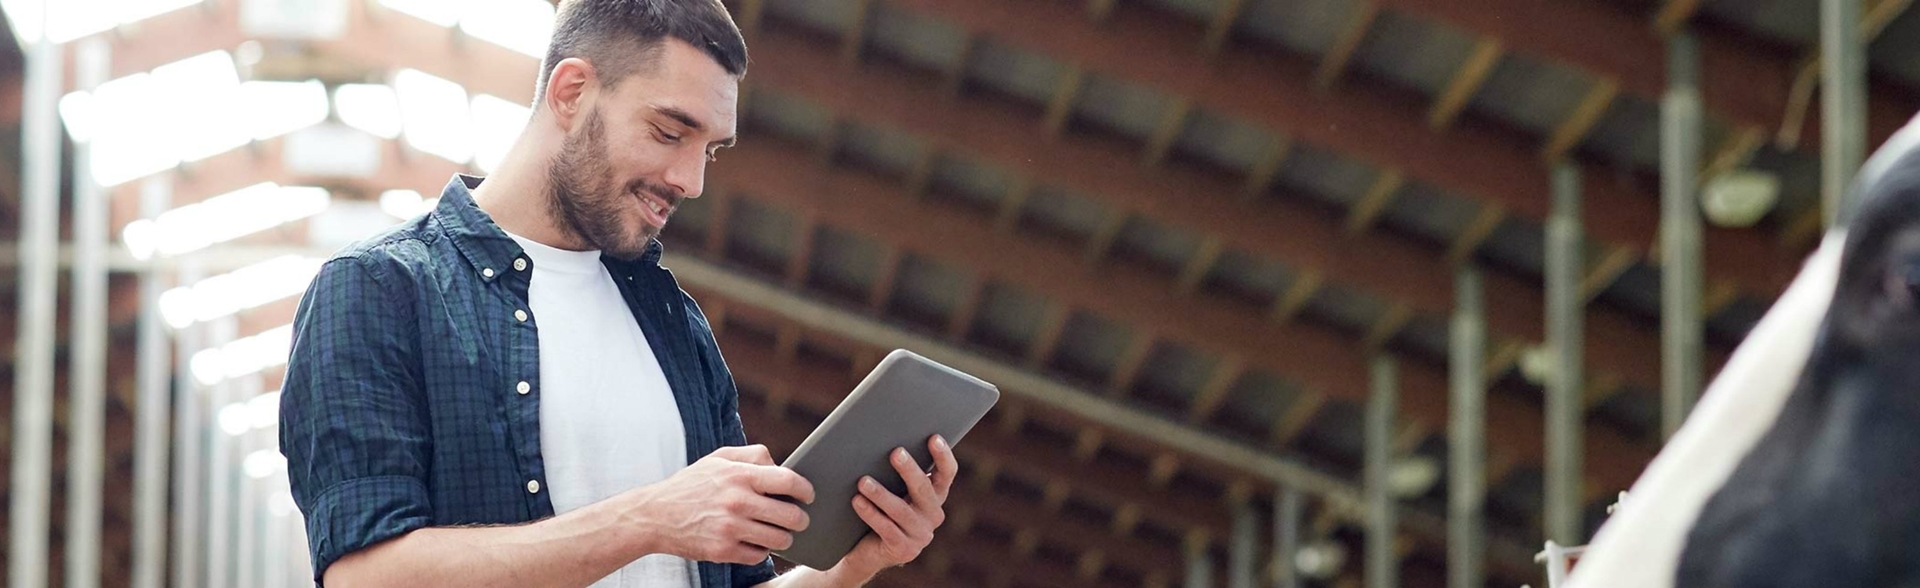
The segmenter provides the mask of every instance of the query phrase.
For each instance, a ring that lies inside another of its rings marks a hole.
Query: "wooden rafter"
[[[1262,157],[1256,162],[1247,175],[1241,191],[1243,201],[1252,201],[1265,194],[1283,169],[1288,158],[1293,150],[1293,142],[1290,137],[1280,136],[1264,151]]]
[[[1611,107],[1619,93],[1619,84],[1611,79],[1602,79],[1591,88],[1569,116],[1552,132],[1541,152],[1542,160],[1550,163],[1559,161],[1586,139],[1603,116]]]
[[[1000,206],[995,218],[994,227],[995,231],[1001,233],[1009,233],[1015,229],[1029,199],[1034,189],[1034,182],[1029,178],[1021,178],[1015,182],[1001,201]]]
[[[1184,295],[1195,293],[1224,253],[1224,242],[1218,238],[1208,238],[1203,240],[1197,251],[1189,258],[1176,279],[1176,290]]]
[[[848,28],[842,35],[841,55],[843,60],[849,63],[858,63],[861,59],[866,46],[869,22],[873,11],[873,0],[853,0],[854,17]]]
[[[1156,166],[1163,162],[1176,143],[1186,125],[1191,113],[1191,102],[1184,99],[1177,99],[1163,111],[1161,119],[1147,141],[1144,162],[1149,166]]]
[[[944,93],[950,96],[957,96],[962,93],[965,88],[970,63],[978,48],[979,39],[976,35],[963,34],[963,39],[956,59],[945,68],[942,75]]]
[[[1053,92],[1046,107],[1043,120],[1044,128],[1049,135],[1057,137],[1063,134],[1071,121],[1084,81],[1086,73],[1083,68],[1076,66],[1069,66]]]
[[[1084,248],[1082,256],[1082,263],[1089,265],[1096,265],[1107,257],[1112,247],[1117,240],[1130,218],[1126,212],[1116,211],[1109,215],[1089,238]]]
[[[1654,19],[1655,28],[1663,34],[1672,34],[1679,31],[1698,11],[1702,5],[1702,0],[1665,0],[1662,4]]]
[[[1506,208],[1495,205],[1482,205],[1475,216],[1449,246],[1447,257],[1449,261],[1455,264],[1461,263],[1473,256],[1507,218]]]
[[[1429,112],[1428,123],[1433,128],[1443,130],[1452,125],[1484,84],[1504,55],[1504,48],[1497,38],[1480,38],[1475,44],[1473,49],[1452,76]]]
[[[1581,282],[1582,301],[1590,302],[1615,283],[1640,257],[1639,253],[1628,247],[1618,246],[1607,248],[1606,252],[1592,262]]]
[[[1355,202],[1349,209],[1346,224],[1347,231],[1354,233],[1363,232],[1369,229],[1389,206],[1396,195],[1404,185],[1405,177],[1400,171],[1388,169],[1381,172],[1367,190]]]
[[[1275,420],[1269,431],[1269,445],[1278,448],[1291,447],[1296,439],[1300,436],[1325,407],[1329,399],[1324,395],[1308,391],[1301,394],[1285,410],[1280,418]]]
[[[1108,396],[1117,397],[1125,395],[1132,387],[1155,348],[1156,338],[1150,334],[1142,332],[1134,335],[1119,356],[1104,388]]]
[[[1239,357],[1229,357],[1222,360],[1208,379],[1202,386],[1189,408],[1187,419],[1189,423],[1202,423],[1211,418],[1226,402],[1230,394],[1245,372],[1246,364],[1245,360]]]
[[[1216,10],[1208,25],[1206,33],[1203,39],[1203,46],[1208,53],[1216,53],[1223,47],[1231,36],[1234,26],[1245,6],[1245,0],[1224,0]]]
[[[813,259],[820,229],[817,215],[807,214],[801,216],[795,231],[795,242],[792,247],[785,274],[787,287],[795,289],[799,289],[805,286],[809,278],[813,265]]]
[[[1043,366],[1050,360],[1057,349],[1067,326],[1073,314],[1072,309],[1062,304],[1049,304],[1029,346],[1025,359],[1028,366]]]
[[[1384,346],[1400,333],[1411,320],[1414,315],[1409,307],[1402,304],[1394,304],[1370,326],[1362,345],[1369,349],[1376,349]]]
[[[1361,0],[1359,5],[1326,54],[1322,56],[1314,76],[1315,87],[1323,89],[1333,86],[1344,73],[1349,63],[1371,30],[1380,13],[1380,4],[1375,0]]]
[[[1282,324],[1290,322],[1301,312],[1324,285],[1324,276],[1311,270],[1297,275],[1290,285],[1277,297],[1269,313],[1271,320]]]

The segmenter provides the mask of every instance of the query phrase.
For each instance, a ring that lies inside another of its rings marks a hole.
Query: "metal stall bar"
[[[207,438],[203,415],[203,390],[193,378],[190,359],[207,341],[206,333],[210,324],[188,326],[180,331],[176,346],[175,389],[174,410],[175,414],[174,517],[174,587],[203,586],[205,577],[202,556],[205,526],[202,516],[206,498],[203,491],[205,457],[204,442]],[[201,278],[201,272],[196,262],[188,261],[179,269],[179,284],[191,284]]]
[[[1702,234],[1700,214],[1696,197],[1703,139],[1698,42],[1691,33],[1681,32],[1668,38],[1668,89],[1662,103],[1662,229],[1661,233],[1663,374],[1662,381],[1662,432],[1669,437],[1677,430],[1696,399],[1702,383]]]
[[[158,304],[164,285],[163,276],[154,265],[140,271],[141,311],[138,318],[136,381],[137,397],[135,432],[135,486],[132,588],[162,588],[166,561],[166,502],[168,478],[167,456],[169,451],[168,419],[171,413],[168,405],[170,365],[168,343]],[[155,176],[141,185],[141,218],[155,218],[166,209],[171,199],[169,179]]]
[[[75,147],[72,164],[74,258],[71,266],[72,306],[69,391],[68,472],[66,481],[65,586],[69,588],[98,588],[101,577],[101,524],[105,461],[104,434],[107,345],[108,332],[107,313],[108,266],[107,261],[108,204],[102,188],[92,179],[90,151],[84,145]],[[107,41],[95,36],[78,44],[75,54],[76,81],[80,89],[89,91],[105,81],[110,67]]]
[[[1300,546],[1300,531],[1304,507],[1301,493],[1289,487],[1282,487],[1276,492],[1274,522],[1274,539],[1272,568],[1275,588],[1298,588],[1300,583],[1295,564],[1295,556]]]
[[[1853,176],[1863,163],[1866,153],[1867,99],[1868,84],[1865,36],[1858,23],[1862,21],[1862,0],[1821,0],[1820,5],[1820,36],[1822,76],[1822,155],[1822,203],[1825,226],[1830,227],[1844,223],[1850,212],[1846,191]]]
[[[1397,404],[1398,374],[1397,365],[1391,357],[1381,354],[1372,359],[1369,368],[1371,389],[1364,420],[1365,488],[1367,515],[1365,580],[1368,588],[1395,588],[1398,584],[1399,565],[1395,545],[1397,522],[1393,493],[1388,482],[1389,470],[1393,465],[1393,429]]]
[[[1240,500],[1233,505],[1232,533],[1229,545],[1229,560],[1228,587],[1233,588],[1256,588],[1255,577],[1255,563],[1258,537],[1259,513],[1250,500]]]
[[[57,106],[62,84],[62,49],[42,35],[28,52],[23,88],[20,286],[17,327],[9,513],[8,582],[14,588],[45,588],[47,581],[50,510],[56,292],[61,143]]]
[[[1552,174],[1552,211],[1547,230],[1546,285],[1548,338],[1553,357],[1551,374],[1546,385],[1546,422],[1545,529],[1547,538],[1565,545],[1577,545],[1584,539],[1582,530],[1584,387],[1584,317],[1582,283],[1581,173],[1574,164],[1557,163]]]
[[[1456,276],[1455,311],[1452,322],[1449,347],[1451,391],[1449,448],[1448,575],[1450,588],[1483,588],[1485,547],[1483,513],[1485,490],[1485,376],[1486,318],[1481,275],[1471,263],[1459,267]]]

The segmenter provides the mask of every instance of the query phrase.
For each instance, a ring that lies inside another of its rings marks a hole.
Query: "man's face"
[[[705,169],[717,149],[732,143],[735,132],[738,82],[711,57],[681,40],[667,39],[652,71],[638,71],[611,88],[599,85],[599,93],[549,165],[550,203],[562,228],[576,235],[586,246],[629,260],[642,254],[683,200],[702,195]]]

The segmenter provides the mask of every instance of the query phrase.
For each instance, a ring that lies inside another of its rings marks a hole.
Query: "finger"
[[[717,563],[727,563],[743,565],[756,565],[766,560],[769,556],[769,550],[745,543],[737,543],[734,547],[720,554]]]
[[[902,498],[893,494],[870,477],[865,477],[860,485],[860,495],[866,498],[884,514],[891,519],[904,531],[911,532],[916,530],[928,528],[923,514],[915,510]]]
[[[756,445],[722,447],[709,454],[711,456],[732,461],[772,466],[774,462],[767,447],[763,445],[755,444]]]
[[[791,548],[793,540],[793,534],[784,529],[756,521],[740,521],[739,526],[734,533],[734,539],[743,543],[768,550],[778,551]]]
[[[939,505],[938,499],[934,494],[934,489],[928,476],[904,448],[896,448],[892,453],[891,461],[895,469],[905,481],[908,491],[908,495],[914,505]]]
[[[805,530],[810,524],[810,516],[798,506],[784,501],[762,496],[754,496],[749,502],[742,515],[757,521],[776,526],[796,533]]]
[[[815,499],[815,492],[811,483],[798,473],[786,468],[770,465],[753,466],[751,486],[756,493],[772,496],[788,496],[810,505]]]
[[[853,498],[854,511],[885,543],[904,545],[909,542],[905,532],[902,528],[878,508],[867,497],[858,495]]]
[[[935,435],[929,442],[930,450],[935,466],[931,476],[934,493],[940,503],[944,504],[959,469],[958,461],[949,442],[939,435]]]

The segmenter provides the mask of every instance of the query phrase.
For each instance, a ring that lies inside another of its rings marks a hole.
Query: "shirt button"
[[[529,383],[525,381],[520,381],[516,387],[517,394],[525,395],[530,393],[531,387]]]
[[[526,485],[526,488],[529,494],[537,494],[540,490],[540,483],[536,480],[529,480]]]
[[[516,271],[525,271],[527,267],[527,261],[523,258],[519,258],[514,260],[513,266]]]
[[[483,268],[481,272],[483,278],[490,278],[494,277],[495,273],[493,269],[489,268]]]
[[[524,322],[528,320],[528,314],[523,310],[516,310],[514,313],[515,318],[520,322]]]

